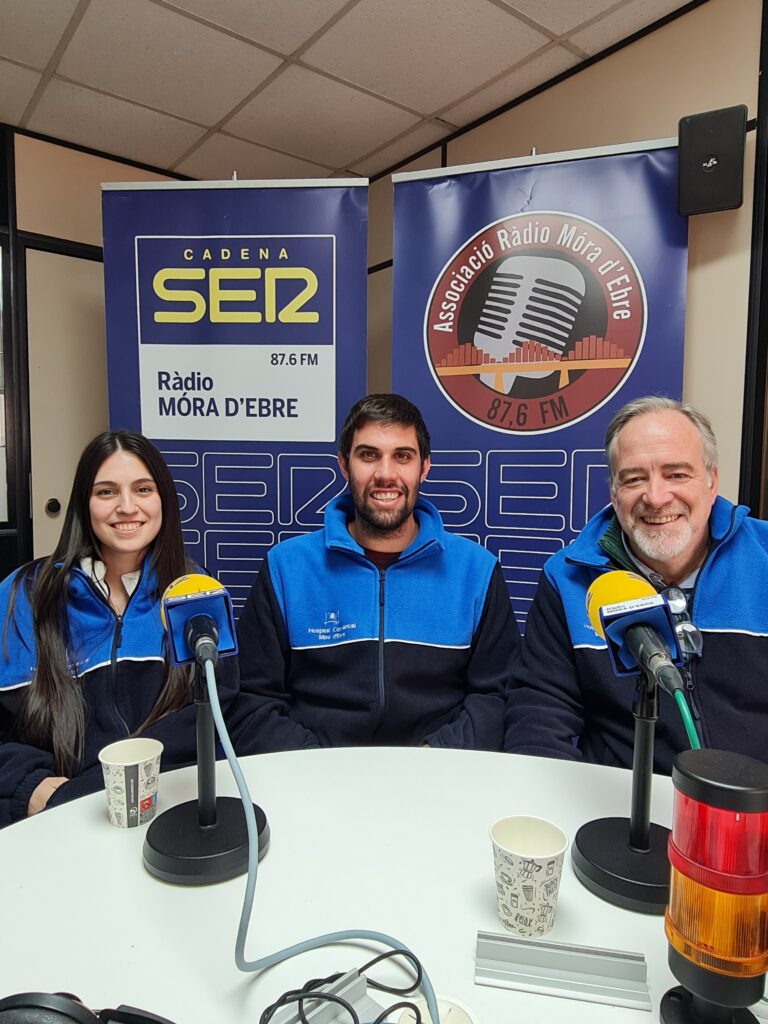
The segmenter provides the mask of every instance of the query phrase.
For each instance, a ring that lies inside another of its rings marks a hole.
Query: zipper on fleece
[[[93,592],[107,607],[115,619],[115,627],[110,658],[110,695],[115,715],[124,728],[126,736],[130,736],[131,732],[126,721],[120,713],[117,706],[116,695],[117,669],[117,657],[122,641],[122,635],[123,617],[134,595],[139,589],[143,572],[143,567],[138,580],[132,593],[128,595],[128,599],[122,614],[118,615],[89,575],[78,569],[85,579]]]
[[[118,709],[116,699],[117,667],[117,655],[121,645],[122,639],[122,633],[123,619],[122,615],[118,615],[112,611],[116,616],[116,623],[113,637],[113,641],[111,654],[110,675],[111,696],[116,716],[122,724],[126,732],[126,736],[130,736],[130,730],[127,724]]]
[[[686,698],[696,725],[696,730],[702,745],[706,746],[703,733],[705,728],[697,702],[694,677],[695,656],[691,656],[682,673],[686,690]],[[688,616],[691,622],[695,623],[694,614],[694,609],[700,581],[702,577],[724,540],[732,535],[736,511],[735,505],[731,514],[731,521],[724,537],[713,543],[708,551],[696,577],[688,604]]]
[[[687,700],[693,717],[697,724],[701,725],[701,718],[696,699],[696,693],[692,673],[692,665],[683,667],[682,674],[687,694]]]
[[[384,612],[385,576],[386,570],[378,568],[379,580],[378,594],[379,612],[379,632],[377,648],[377,681],[379,701],[379,711],[374,731],[378,730],[383,722],[386,708],[386,701],[384,671]]]

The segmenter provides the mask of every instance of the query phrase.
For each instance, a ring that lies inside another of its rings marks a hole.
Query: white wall
[[[28,248],[26,253],[27,329],[29,374],[33,539],[33,557],[45,555],[53,549],[60,533],[77,460],[87,441],[108,427],[103,272],[101,262]],[[23,135],[15,138],[17,217],[18,229],[100,247],[102,240],[100,182],[108,181],[164,180],[168,178]],[[44,511],[48,498],[59,498],[62,508],[56,516]]]
[[[448,166],[528,155],[534,145],[538,154],[676,136],[678,120],[685,115],[742,103],[748,105],[748,117],[756,117],[761,17],[761,0],[713,0],[447,144]],[[734,501],[738,492],[745,363],[747,310],[755,146],[752,133],[746,146],[744,206],[738,210],[689,218],[689,256],[683,397],[710,415],[721,446],[720,491]],[[369,382],[372,390],[384,390],[389,381],[391,322],[391,272],[382,271],[369,275]],[[371,187],[370,265],[391,259],[391,181],[383,178]],[[439,149],[401,171],[440,166]]]
[[[534,145],[539,153],[674,136],[680,116],[744,102],[751,118],[756,115],[761,11],[761,0],[713,0],[448,144],[449,165],[526,155]],[[689,261],[684,379],[684,396],[712,417],[721,445],[721,491],[730,498],[736,498],[740,457],[754,153],[754,134],[747,143],[744,205],[740,210],[690,218]],[[101,244],[100,181],[163,180],[162,176],[30,138],[16,136],[17,221],[20,229],[92,244]],[[390,387],[391,269],[369,274],[369,390],[386,390]],[[369,267],[391,260],[392,187],[389,177],[375,182],[370,189]],[[45,403],[37,403],[32,435],[50,436],[56,425],[46,420]],[[401,170],[440,166],[440,147]],[[34,282],[27,301],[30,311],[48,298]],[[69,416],[85,415],[84,396],[71,399]],[[51,343],[66,344],[60,326],[54,326]],[[91,343],[104,345],[94,334]]]

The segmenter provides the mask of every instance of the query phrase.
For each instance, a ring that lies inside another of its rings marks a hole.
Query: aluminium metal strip
[[[385,1008],[377,1003],[367,995],[367,980],[356,969],[348,972],[334,982],[319,989],[344,999],[354,1008],[360,1021],[374,1020],[382,1014]],[[349,1020],[349,1015],[341,1005],[331,1002],[313,1001],[312,996],[308,995],[304,1005],[304,1014],[308,1024],[335,1024],[342,1021],[346,1024]],[[274,1024],[299,1024],[300,1017],[297,1003],[274,1015]]]
[[[477,940],[475,980],[477,984],[494,986],[651,1011],[651,1003],[647,985],[647,965],[643,954],[522,938],[480,931]]]

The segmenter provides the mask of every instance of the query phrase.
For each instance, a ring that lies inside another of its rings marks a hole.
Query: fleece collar
[[[605,547],[614,555],[613,544],[604,545],[602,540],[611,538],[616,532],[618,525],[613,506],[609,504],[590,519],[579,535],[567,549],[566,560],[572,563],[600,567],[607,567],[612,563]],[[728,540],[738,529],[749,513],[748,507],[741,505],[737,506],[719,496],[715,500],[709,520],[711,544],[713,548]]]
[[[414,507],[414,514],[418,529],[418,534],[412,543],[402,552],[397,560],[398,565],[415,559],[427,553],[443,552],[445,545],[445,532],[443,523],[437,508],[430,502],[419,496]],[[347,491],[331,501],[326,508],[324,524],[325,543],[327,548],[339,551],[343,551],[365,558],[363,549],[350,535],[347,524],[354,518],[355,512],[351,497]]]

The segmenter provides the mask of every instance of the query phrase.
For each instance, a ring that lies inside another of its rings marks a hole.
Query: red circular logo
[[[642,347],[646,321],[646,300],[642,279],[629,253],[603,227],[583,218],[561,212],[535,212],[502,219],[482,229],[451,258],[434,285],[425,315],[425,347],[435,380],[450,402],[467,417],[489,428],[512,433],[548,432],[579,421],[606,402],[631,372]]]

